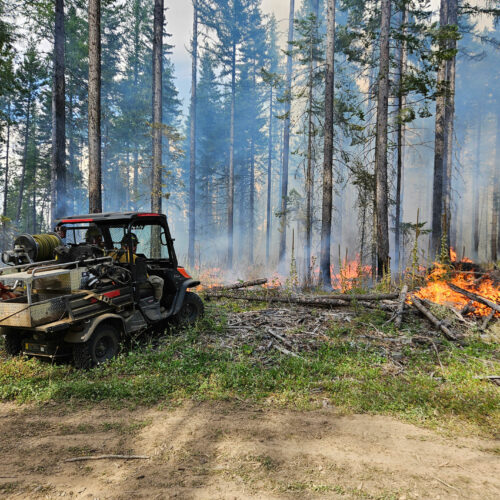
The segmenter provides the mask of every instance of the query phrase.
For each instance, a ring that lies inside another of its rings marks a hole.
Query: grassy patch
[[[264,364],[255,357],[253,346],[245,344],[231,349],[216,348],[217,341],[225,328],[224,310],[214,309],[195,329],[169,336],[158,345],[129,348],[107,365],[88,371],[79,371],[68,365],[53,365],[34,359],[6,358],[0,350],[0,399],[22,402],[55,400],[64,401],[72,400],[105,401],[121,405],[140,404],[154,404],[181,400],[185,398],[225,400],[237,399],[302,408],[313,408],[323,404],[325,400],[342,410],[396,415],[410,421],[489,435],[500,427],[500,391],[498,387],[476,377],[490,374],[500,365],[492,359],[499,354],[494,346],[477,340],[464,347],[444,342],[440,345],[439,361],[434,350],[427,347],[409,347],[404,353],[404,368],[396,374],[386,369],[390,359],[384,350],[363,340],[360,335],[374,331],[393,334],[393,325],[384,325],[386,318],[381,312],[363,314],[351,323],[333,324],[325,341],[313,353],[301,353],[303,359],[286,357],[274,352],[268,355],[272,361]],[[131,429],[116,423],[124,432],[136,432],[149,423],[136,421]]]

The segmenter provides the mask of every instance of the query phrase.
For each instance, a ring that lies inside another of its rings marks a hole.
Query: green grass
[[[406,369],[397,376],[385,370],[388,361],[381,349],[355,338],[364,331],[369,333],[370,325],[391,334],[393,326],[384,326],[384,313],[370,313],[361,314],[352,324],[333,325],[329,333],[329,340],[323,343],[315,353],[302,354],[305,359],[291,358],[272,353],[275,362],[264,365],[254,356],[254,348],[249,344],[232,351],[215,348],[216,340],[225,327],[224,315],[215,318],[211,312],[195,329],[168,337],[160,347],[140,346],[128,349],[107,365],[88,371],[79,371],[68,365],[54,365],[34,359],[5,357],[0,349],[0,401],[32,402],[82,400],[127,405],[150,405],[187,399],[206,400],[247,400],[258,404],[281,405],[305,409],[321,406],[325,398],[340,410],[396,415],[409,421],[490,436],[500,427],[500,391],[497,386],[474,377],[497,373],[499,364],[488,360],[495,355],[495,346],[475,341],[464,347],[445,342],[439,354],[443,370],[433,349],[409,347],[404,351]]]

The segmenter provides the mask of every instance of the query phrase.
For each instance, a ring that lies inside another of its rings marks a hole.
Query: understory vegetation
[[[232,301],[209,307],[206,316],[196,327],[180,332],[171,332],[160,338],[142,339],[124,346],[120,355],[110,363],[88,371],[77,370],[68,363],[55,364],[21,357],[7,359],[0,336],[0,400],[7,401],[44,403],[48,401],[101,402],[119,406],[177,404],[188,398],[198,400],[234,400],[257,404],[284,406],[304,410],[331,406],[342,412],[353,412],[387,414],[430,427],[470,434],[493,436],[500,426],[500,388],[482,377],[492,374],[499,367],[500,355],[497,344],[485,342],[479,335],[472,335],[461,345],[435,337],[430,346],[409,342],[396,356],[369,341],[371,331],[378,334],[414,336],[430,330],[424,322],[410,318],[400,332],[386,322],[387,316],[381,311],[360,312],[349,322],[332,322],[324,339],[310,352],[300,353],[300,357],[291,357],[274,350],[267,352],[264,361],[255,351],[255,347],[247,343],[229,347],[223,341],[227,328],[227,319],[239,306]]]

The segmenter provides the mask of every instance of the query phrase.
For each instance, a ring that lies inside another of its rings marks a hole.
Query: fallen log
[[[440,321],[434,316],[430,310],[426,308],[423,304],[416,296],[412,296],[411,299],[412,305],[420,312],[429,319],[429,320],[434,326],[442,331],[445,337],[449,340],[457,341],[457,337],[444,325],[442,321]]]
[[[285,297],[269,295],[265,296],[255,296],[231,293],[211,293],[208,295],[212,298],[228,298],[232,299],[252,301],[274,303],[296,304],[315,307],[323,307],[346,306],[350,305],[350,302],[341,300],[315,299],[305,299],[291,296],[289,297]]]
[[[250,287],[260,285],[267,283],[267,278],[259,279],[241,282],[236,283],[228,285],[224,285],[216,286],[206,290],[205,293],[210,294],[215,291],[232,290]]]
[[[394,299],[398,298],[398,293],[387,293],[385,294],[331,294],[324,296],[325,298],[351,301],[356,300],[361,300],[365,301],[378,300]]]
[[[358,301],[358,304],[371,309],[377,309],[387,311],[394,312],[394,306],[382,303],[379,302],[375,303],[368,301]]]
[[[406,298],[408,291],[408,286],[404,285],[400,293],[396,312],[395,323],[396,328],[400,328],[402,321],[404,309]]]
[[[497,304],[483,297],[469,291],[463,289],[451,283],[447,283],[450,288],[456,292],[461,294],[472,300],[483,304],[496,311],[500,313],[500,306]]]
[[[251,301],[273,303],[296,304],[311,307],[323,307],[325,308],[341,306],[350,306],[351,302],[346,300],[332,299],[329,297],[305,297],[289,296],[285,297],[272,295],[260,296],[232,293],[216,293],[207,294],[211,298],[226,298]],[[385,310],[393,312],[394,308],[386,304],[380,303],[374,303],[367,301],[358,301],[358,304],[368,308]]]

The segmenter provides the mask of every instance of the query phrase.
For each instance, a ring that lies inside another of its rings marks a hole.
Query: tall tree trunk
[[[11,103],[9,99],[7,110],[8,117],[7,118],[7,127],[6,144],[5,167],[4,181],[3,192],[3,201],[2,214],[3,218],[2,225],[2,248],[6,250],[7,244],[7,233],[6,229],[7,221],[7,209],[9,181],[9,163],[10,141],[11,112]]]
[[[388,219],[388,194],[387,171],[387,138],[388,116],[389,72],[389,36],[391,12],[391,0],[382,0],[381,7],[380,59],[379,66],[378,85],[377,108],[376,141],[375,176],[376,182],[377,233],[377,266],[378,276],[382,277],[384,273],[389,271],[389,242]]]
[[[290,52],[287,56],[286,82],[285,97],[285,114],[283,138],[283,156],[282,171],[281,194],[281,205],[280,209],[281,223],[281,229],[279,249],[279,264],[283,272],[285,270],[286,250],[287,203],[288,199],[288,170],[289,154],[290,132],[290,123],[291,101],[292,97],[291,92],[292,68],[292,56]],[[294,14],[294,0],[290,0],[289,24],[288,35],[288,43],[293,42]]]
[[[16,224],[19,225],[21,214],[24,192],[25,181],[27,160],[28,149],[29,135],[31,115],[31,89],[28,89],[29,93],[27,103],[27,108],[26,124],[24,136],[24,143],[22,161],[22,165],[18,199],[16,215]]]
[[[54,219],[62,217],[67,210],[66,175],[66,159],[65,102],[65,55],[64,51],[65,39],[64,12],[64,0],[55,0],[55,28],[53,62],[54,67],[53,80],[52,107],[52,159],[51,186],[52,190],[51,209],[51,221],[53,224]]]
[[[161,213],[162,209],[162,71],[163,39],[164,17],[164,0],[155,0],[154,7],[153,48],[153,65],[152,114],[153,137],[152,141],[153,157],[152,174],[151,211],[154,213]],[[154,227],[153,229],[158,229],[152,236],[152,241],[151,252],[153,258],[159,258],[161,253],[161,246],[159,228]]]
[[[444,186],[445,166],[446,130],[445,126],[446,102],[446,61],[442,60],[439,65],[437,76],[437,89],[439,93],[436,100],[435,139],[434,164],[433,187],[431,249],[431,259],[439,255],[443,230],[442,223]],[[442,29],[447,24],[448,18],[448,0],[441,0],[440,9],[440,25]],[[441,39],[440,44],[440,50],[445,50],[447,42]]]
[[[478,119],[476,143],[476,155],[472,182],[473,198],[473,254],[474,258],[478,258],[478,253],[480,238],[480,222],[479,199],[479,182],[481,174],[481,150],[482,128],[482,110],[479,110],[478,115]]]
[[[254,227],[255,223],[255,156],[254,139],[252,135],[251,139],[250,150],[250,168],[249,191],[249,245],[248,243],[249,251],[249,265],[253,265],[254,261],[254,249],[255,243],[254,239],[255,229]]]
[[[445,181],[444,186],[444,207],[447,223],[446,232],[447,246],[450,247],[450,228],[452,223],[451,212],[451,199],[453,160],[454,119],[455,109],[455,87],[456,65],[456,56],[453,56],[447,63],[446,75],[447,85],[447,92],[445,104],[445,131],[446,145],[445,149],[446,153],[444,172]],[[457,8],[458,10],[457,0],[448,0],[448,16],[447,25],[457,26]],[[453,39],[448,42],[448,48],[455,51],[457,47],[457,41]]]
[[[312,163],[313,159],[312,144],[313,125],[312,120],[313,92],[313,74],[312,57],[313,49],[312,45],[313,41],[311,39],[310,44],[310,51],[309,78],[308,88],[309,93],[308,98],[308,135],[307,158],[306,177],[305,181],[306,199],[306,207],[305,230],[306,236],[305,267],[304,271],[305,275],[305,282],[306,286],[311,286],[311,257],[312,235],[312,173],[313,167]]]
[[[270,251],[271,218],[271,204],[272,182],[272,154],[273,144],[272,140],[273,128],[273,86],[271,83],[270,87],[269,110],[269,124],[268,147],[268,157],[267,180],[267,194],[266,217],[266,265],[269,265]]]
[[[139,15],[140,9],[139,0],[135,0],[134,7],[134,54],[133,77],[134,92],[137,96],[139,92],[138,76],[139,72],[140,32]],[[133,137],[134,146],[133,155],[133,181],[132,185],[133,195],[133,209],[138,212],[138,204],[139,196],[138,192],[139,180],[139,146],[137,137]]]
[[[35,157],[33,165],[33,179],[32,202],[32,234],[37,234],[37,213],[36,192],[37,184],[36,180],[37,170],[37,159],[35,153]]]
[[[9,100],[7,111],[8,116],[7,121],[6,149],[5,164],[4,184],[3,193],[3,202],[2,215],[4,219],[7,217],[7,204],[8,198],[9,176],[9,163],[10,141],[11,119],[11,103]],[[5,227],[5,220],[4,222],[4,229]]]
[[[89,33],[89,70],[88,93],[88,126],[89,158],[89,213],[102,213],[101,170],[101,68],[101,51],[100,20],[101,16],[100,9],[100,0],[89,0],[88,11]]]
[[[75,213],[77,206],[76,200],[77,172],[78,168],[75,157],[75,141],[73,128],[74,120],[74,108],[73,103],[74,97],[72,92],[70,90],[68,98],[68,118],[67,122],[68,126],[68,143],[69,163],[69,167],[66,178],[66,184],[72,186],[72,190],[66,190],[67,198],[67,205],[66,207],[70,212]],[[71,203],[70,200],[69,193],[71,193]]]
[[[230,123],[230,147],[229,168],[228,191],[227,224],[228,249],[227,262],[227,267],[231,270],[233,263],[233,240],[234,206],[234,153],[235,103],[236,81],[236,43],[233,41],[231,53],[231,100]]]
[[[196,114],[197,98],[196,94],[197,90],[197,59],[198,37],[198,18],[197,1],[193,0],[193,7],[194,11],[193,16],[192,63],[191,98],[190,107],[190,159],[189,190],[189,233],[188,256],[189,267],[194,267],[196,219]]]
[[[490,239],[491,255],[491,260],[495,263],[498,259],[498,250],[500,215],[500,177],[497,170],[493,181],[494,182],[492,216],[492,227]],[[497,113],[496,134],[495,161],[495,165],[500,165],[500,117]]]
[[[407,58],[407,45],[404,39],[406,35],[406,25],[408,21],[408,5],[404,4],[401,21],[401,31],[403,38],[400,42],[399,49],[398,93],[397,106],[398,111],[397,120],[397,175],[395,209],[395,241],[394,258],[395,256],[394,268],[399,272],[401,247],[400,243],[402,215],[402,192],[403,170],[404,140],[405,130],[405,126],[403,122],[403,114],[405,105],[406,97],[403,93],[403,79],[406,72]]]
[[[126,180],[126,184],[125,189],[126,187],[125,200],[125,206],[127,211],[131,210],[130,195],[131,188],[130,177],[130,144],[128,141],[126,144],[126,163],[125,170]]]
[[[138,143],[137,145],[137,141],[134,146],[133,159],[134,164],[133,167],[133,206],[135,211],[139,210],[138,209],[138,203],[139,197],[138,193],[139,179],[139,170],[138,166],[139,158]]]
[[[322,209],[321,238],[320,275],[323,288],[331,289],[331,259],[330,261],[331,249],[332,203],[333,176],[332,172],[333,168],[333,138],[334,132],[333,128],[334,114],[334,67],[335,45],[335,10],[336,4],[335,0],[328,0],[327,6],[326,49],[325,100],[324,145],[323,176]]]

